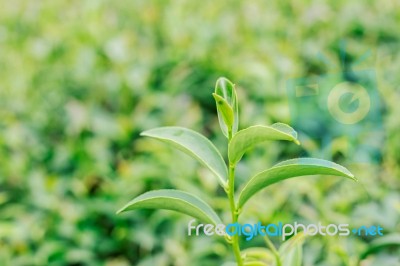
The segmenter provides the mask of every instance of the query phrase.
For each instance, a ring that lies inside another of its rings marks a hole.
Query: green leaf
[[[216,102],[218,114],[221,114],[222,117],[224,122],[228,129],[228,131],[232,131],[233,121],[234,123],[234,118],[233,111],[231,107],[226,101],[225,99],[218,95],[214,93],[213,92],[213,96]]]
[[[282,266],[302,266],[302,248],[306,235],[302,232],[294,236],[282,244],[279,250],[280,257],[282,262]]]
[[[170,144],[191,156],[195,158],[212,171],[218,178],[222,186],[225,187],[226,181],[225,181],[228,174],[226,165],[221,155],[217,149],[212,143],[212,142],[202,135],[190,129],[179,127],[161,127],[146,131],[141,133],[142,136],[146,136],[154,138]]]
[[[206,223],[210,223],[216,225],[222,223],[219,217],[209,205],[197,197],[191,194],[182,191],[170,189],[165,189],[161,190],[156,190],[147,192],[135,198],[118,211],[118,213],[136,209],[162,209],[171,210],[186,214]]]
[[[225,103],[229,105],[232,110],[233,118],[233,123],[231,124],[226,122],[220,106],[219,107],[218,101],[214,95],[217,103],[217,109],[218,117],[221,129],[224,135],[229,138],[229,131],[231,131],[233,135],[237,132],[238,128],[239,119],[238,118],[238,103],[236,91],[235,86],[232,82],[227,79],[222,77],[217,80],[215,88],[215,92],[214,94],[219,96],[225,100]]]
[[[282,123],[277,123],[270,126],[263,126],[259,125],[253,126],[242,130],[235,134],[229,144],[228,155],[231,163],[235,165],[239,162],[245,152],[250,148],[255,145],[265,141],[272,140],[286,140],[295,142],[296,144],[300,144],[297,138],[297,133],[294,129],[287,125]]]
[[[369,255],[373,253],[375,253],[384,248],[396,246],[400,248],[400,234],[398,233],[393,233],[376,239],[372,241],[369,245],[368,249],[360,256],[361,259],[365,259]]]
[[[239,196],[238,207],[240,208],[255,194],[262,189],[268,186],[288,178],[309,175],[329,175],[346,177],[357,181],[357,180],[352,173],[342,166],[332,162],[320,159],[310,158],[299,158],[282,162],[265,171],[258,174],[251,178],[242,190]]]

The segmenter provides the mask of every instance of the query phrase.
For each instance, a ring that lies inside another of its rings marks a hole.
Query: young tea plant
[[[213,173],[227,194],[231,216],[231,223],[237,223],[243,206],[258,192],[271,185],[292,177],[315,175],[341,176],[356,180],[352,173],[342,166],[326,160],[311,158],[300,158],[288,160],[277,164],[270,168],[257,174],[249,179],[239,193],[235,197],[235,170],[238,163],[246,151],[255,145],[265,141],[276,140],[284,140],[291,141],[299,145],[296,131],[286,124],[276,123],[270,126],[256,125],[238,131],[239,120],[238,115],[238,100],[234,84],[225,78],[219,78],[216,83],[215,91],[213,95],[216,103],[219,122],[222,132],[228,140],[228,162],[226,163],[218,150],[211,141],[202,135],[190,129],[179,127],[162,127],[149,130],[140,134],[144,136],[154,138],[171,145],[188,154],[196,159]],[[218,225],[222,223],[221,219],[209,205],[197,197],[187,192],[170,189],[161,189],[147,192],[135,198],[120,209],[118,213],[141,208],[164,209],[172,210],[192,216],[202,222]],[[301,265],[301,250],[288,251],[290,247],[302,242],[304,234],[299,234],[284,243],[278,251],[267,237],[265,239],[275,259],[274,265]],[[226,239],[232,248],[237,265],[268,265],[266,261],[261,258],[260,250],[250,250],[246,253],[240,250],[238,235],[236,234],[231,237],[226,235]]]

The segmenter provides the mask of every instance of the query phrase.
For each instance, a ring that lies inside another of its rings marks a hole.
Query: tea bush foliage
[[[361,180],[359,184],[339,179],[316,178],[282,182],[267,191],[258,193],[241,218],[264,223],[301,221],[305,222],[348,223],[353,226],[380,224],[390,238],[384,244],[371,237],[326,238],[312,237],[305,242],[303,256],[304,265],[358,265],[398,265],[399,251],[394,233],[399,232],[400,121],[399,86],[400,5],[395,1],[274,1],[124,1],[2,1],[0,11],[0,265],[103,265],[112,266],[135,265],[218,265],[233,260],[230,248],[222,239],[206,237],[186,237],[189,218],[169,211],[139,210],[133,215],[115,215],[116,210],[130,197],[155,189],[174,188],[190,192],[210,203],[223,219],[229,218],[228,203],[216,178],[204,167],[182,153],[160,143],[139,136],[140,132],[156,127],[177,125],[198,131],[211,140],[223,154],[227,154],[226,139],[220,131],[214,99],[210,96],[217,78],[223,75],[236,82],[241,106],[239,113],[242,129],[254,124],[268,125],[278,122],[290,123],[291,116],[285,84],[292,78],[317,76],[345,69],[374,69],[382,104],[382,131],[381,156],[367,164],[350,164],[351,156],[340,141],[333,143],[333,160],[349,168]],[[284,159],[311,155],[323,145],[311,139],[301,139],[302,146],[267,143],[251,149],[237,166],[237,186],[243,185],[248,177]],[[249,243],[240,243],[244,249],[262,245],[264,240],[256,238]],[[343,40],[347,47],[345,53],[339,48]],[[362,134],[357,139],[373,142]],[[349,61],[341,62],[343,52]],[[272,239],[279,246],[280,239]]]

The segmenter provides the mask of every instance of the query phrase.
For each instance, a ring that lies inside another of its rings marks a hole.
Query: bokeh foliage
[[[193,237],[189,239],[186,235],[188,217],[165,211],[142,211],[118,216],[114,213],[129,198],[151,189],[174,188],[190,191],[204,198],[226,218],[227,202],[212,175],[189,158],[161,144],[138,138],[141,131],[158,126],[180,125],[197,130],[211,138],[221,150],[227,144],[219,130],[212,93],[216,77],[227,76],[238,85],[241,128],[254,124],[269,124],[280,121],[290,123],[290,114],[285,89],[285,82],[291,78],[317,75],[340,69],[339,42],[345,39],[348,44],[347,55],[351,62],[372,49],[373,54],[359,66],[373,68],[377,74],[378,88],[384,103],[383,117],[385,141],[382,147],[382,159],[378,164],[360,165],[347,165],[361,182],[361,186],[338,179],[312,179],[287,181],[263,192],[246,207],[243,219],[265,223],[302,221],[307,222],[348,223],[354,226],[381,224],[387,234],[399,231],[400,211],[400,118],[400,75],[400,31],[400,2],[391,0],[371,1],[206,1],[33,1],[1,1],[0,16],[0,265],[161,265],[218,265],[233,259],[229,249],[219,238]],[[307,241],[304,252],[305,265],[355,265],[360,255],[368,248],[371,238],[350,237],[346,238],[314,238]],[[275,143],[254,149],[238,167],[238,186],[252,174],[264,169],[279,160],[305,154],[312,145],[303,148]],[[366,257],[363,265],[398,265],[399,250],[390,248]],[[346,165],[346,153],[337,148],[339,162]],[[260,238],[242,246],[263,246]],[[327,64],[317,58],[321,52],[332,62]]]

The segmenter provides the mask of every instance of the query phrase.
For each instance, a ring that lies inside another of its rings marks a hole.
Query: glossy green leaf
[[[213,209],[206,203],[197,197],[191,194],[182,191],[169,189],[164,189],[162,190],[149,191],[135,198],[118,211],[118,213],[136,209],[162,209],[171,210],[186,214],[206,223],[210,223],[215,225],[223,223]]]
[[[258,125],[247,128],[240,131],[235,134],[229,144],[229,148],[228,153],[231,164],[236,164],[241,158],[246,151],[253,146],[259,143],[270,140],[286,140],[295,142],[296,144],[300,144],[297,138],[297,133],[294,129],[287,125],[282,123],[277,123],[270,126],[264,126]]]
[[[282,244],[279,250],[280,257],[282,262],[282,266],[302,266],[302,248],[306,235],[302,232],[294,236]]]
[[[217,80],[215,88],[215,95],[217,95],[224,99],[226,104],[227,104],[231,107],[233,115],[233,124],[227,124],[224,118],[224,116],[218,102],[216,98],[217,106],[217,112],[220,125],[222,131],[225,136],[229,138],[229,131],[231,129],[232,135],[236,133],[238,129],[238,103],[237,96],[234,84],[227,79],[222,77]]]
[[[299,158],[282,162],[265,171],[258,174],[251,178],[242,190],[239,196],[238,207],[241,208],[251,197],[262,189],[268,186],[288,178],[309,175],[327,175],[347,177],[356,181],[357,180],[352,173],[342,166],[332,162],[320,159],[310,158]]]
[[[154,138],[170,144],[174,146],[195,158],[201,163],[212,171],[218,178],[221,184],[225,186],[227,174],[227,167],[221,155],[215,146],[204,136],[190,129],[179,127],[162,127],[149,130],[141,133],[142,136],[146,136]]]
[[[216,102],[217,110],[219,115],[220,114],[222,117],[224,122],[228,129],[226,130],[230,131],[233,129],[232,128],[234,120],[234,116],[232,108],[226,101],[225,99],[218,95],[214,93],[213,92],[213,96]]]

